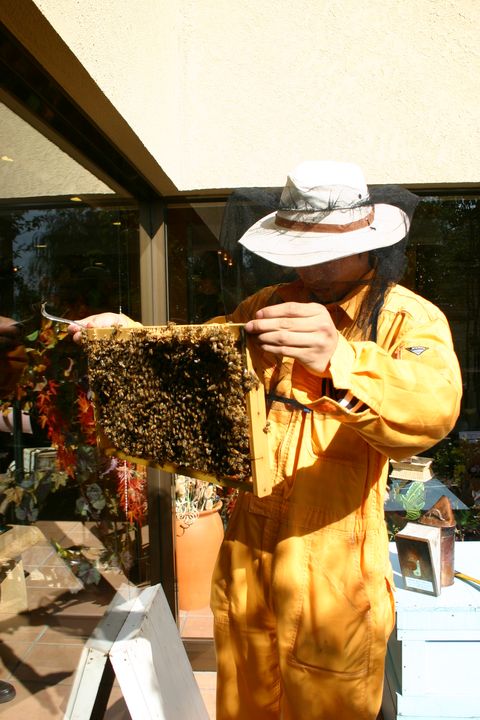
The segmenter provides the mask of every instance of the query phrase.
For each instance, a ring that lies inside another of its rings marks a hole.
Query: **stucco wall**
[[[474,183],[479,181],[480,124],[477,117],[480,92],[480,1],[472,0],[272,0],[35,0],[36,5],[72,50],[108,98],[112,101],[149,151],[180,189],[282,184],[287,170],[300,160],[317,157],[355,160],[364,166],[369,182],[389,181],[407,183]]]

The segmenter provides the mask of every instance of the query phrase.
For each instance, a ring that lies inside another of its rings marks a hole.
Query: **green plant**
[[[99,584],[101,577],[100,573],[95,563],[84,555],[81,549],[77,548],[65,548],[55,541],[52,541],[52,544],[57,553],[68,565],[71,569],[74,575],[85,584]]]
[[[393,540],[396,534],[404,527],[407,522],[417,520],[420,516],[425,506],[425,487],[423,482],[417,481],[411,482],[405,492],[403,492],[403,485],[399,482],[395,480],[390,491],[403,508],[402,514],[395,512],[388,512],[386,515],[386,523],[389,540]]]
[[[399,499],[404,509],[407,520],[412,521],[417,520],[420,516],[422,511],[425,506],[425,488],[424,483],[415,481],[411,483],[405,494],[399,494]]]
[[[389,541],[394,541],[396,534],[402,530],[406,523],[406,519],[396,513],[389,513],[386,517],[386,525],[388,537]]]
[[[17,401],[23,410],[35,415],[48,440],[56,451],[56,466],[45,471],[25,472],[20,477],[16,470],[9,473],[0,489],[1,501],[0,512],[4,512],[12,504],[17,521],[30,523],[36,521],[49,495],[63,488],[76,488],[76,500],[71,512],[80,516],[82,520],[95,522],[105,548],[103,562],[128,571],[133,563],[132,538],[146,515],[146,473],[144,468],[114,457],[108,457],[98,448],[93,406],[89,392],[85,355],[66,333],[50,322],[43,322],[41,328],[26,338],[28,363],[17,391]]]
[[[183,475],[179,474],[175,476],[175,510],[177,518],[190,523],[194,521],[200,512],[213,509],[219,500],[215,484]]]
[[[449,437],[438,446],[434,455],[433,468],[436,475],[469,507],[480,501],[480,441],[471,441],[462,439],[454,441]]]
[[[463,541],[467,539],[480,539],[480,508],[475,507],[464,510],[455,511],[456,529],[456,539]]]
[[[458,481],[459,473],[463,464],[463,453],[459,443],[455,441],[452,438],[448,437],[437,446],[434,453],[432,466],[435,474],[438,478],[450,485],[455,485]]]
[[[19,480],[14,467],[9,467],[0,481],[0,515],[5,515],[9,506],[13,505],[15,518],[22,523],[31,523],[37,521],[40,510],[50,493],[55,492],[67,486],[68,478],[67,473],[57,467],[41,470],[23,472]]]

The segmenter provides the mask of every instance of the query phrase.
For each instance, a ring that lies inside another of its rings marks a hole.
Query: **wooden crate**
[[[433,478],[433,472],[432,467],[433,458],[414,456],[402,461],[396,461],[392,459],[390,461],[392,468],[390,475],[391,478],[400,480],[426,482]]]
[[[107,452],[129,460],[225,486],[249,490],[259,497],[271,493],[271,476],[268,460],[268,442],[264,387],[253,363],[248,336],[241,325],[232,324],[182,325],[169,324],[165,326],[125,328],[91,328],[86,331],[90,381],[93,393],[100,446]],[[243,452],[239,452],[238,445],[229,446],[228,428],[241,439]],[[230,465],[242,467],[240,472],[225,471]],[[183,423],[180,419],[180,406],[187,415]],[[208,455],[220,458],[218,468]],[[154,397],[161,399],[155,406]],[[246,430],[244,438],[239,428]]]

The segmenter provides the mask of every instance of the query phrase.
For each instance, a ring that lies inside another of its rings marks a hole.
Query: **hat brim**
[[[384,204],[376,204],[374,220],[371,225],[350,232],[338,233],[293,230],[276,225],[276,211],[263,217],[246,231],[239,241],[245,248],[257,255],[273,263],[287,267],[304,267],[318,264],[376,249],[390,246],[400,241],[407,235],[409,228],[408,215],[396,206]]]

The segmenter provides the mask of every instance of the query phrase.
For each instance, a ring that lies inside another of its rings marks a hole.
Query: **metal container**
[[[454,581],[455,563],[454,559],[455,547],[455,525],[441,528],[441,587],[453,585]]]
[[[454,564],[455,539],[455,531],[456,525],[451,502],[447,496],[442,495],[434,505],[420,518],[419,523],[441,528],[441,587],[454,585],[455,562]]]

